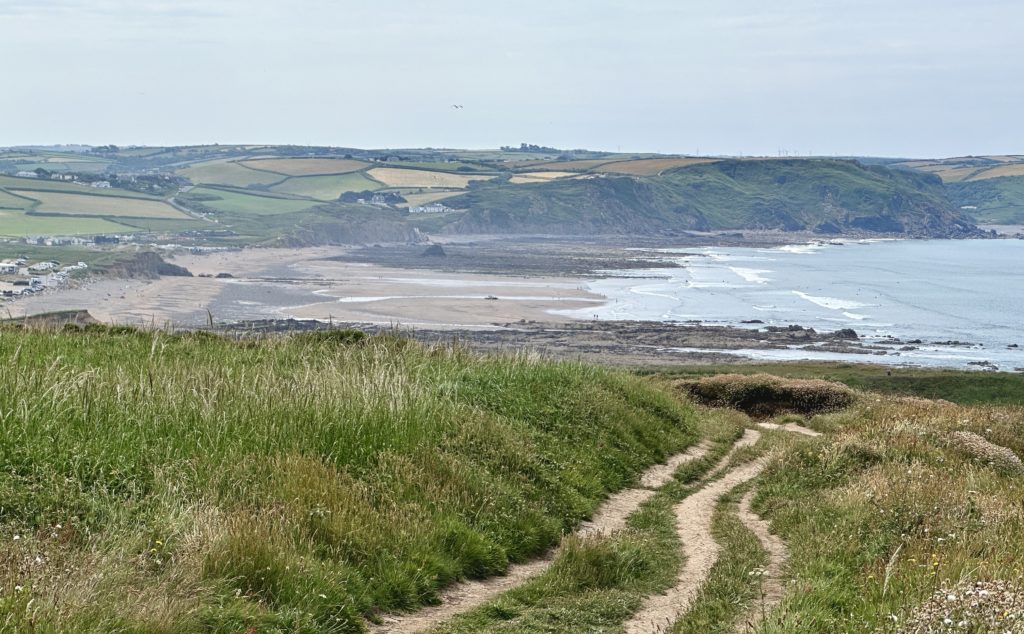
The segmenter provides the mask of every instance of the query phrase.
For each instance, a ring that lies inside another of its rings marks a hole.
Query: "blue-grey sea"
[[[581,318],[687,321],[755,327],[796,324],[821,330],[852,328],[871,342],[886,346],[886,356],[851,355],[799,349],[733,351],[744,356],[766,359],[830,359],[918,365],[978,368],[983,361],[1005,370],[1024,369],[1024,240],[846,240],[769,248],[686,248],[661,250],[665,260],[683,268],[653,268],[641,271],[622,271],[590,283],[588,288],[609,298],[605,305],[568,314]],[[919,340],[915,350],[902,350],[910,340]],[[744,320],[761,320],[765,324],[742,324]],[[959,345],[938,345],[950,341],[967,342]],[[891,337],[904,341],[893,345]]]

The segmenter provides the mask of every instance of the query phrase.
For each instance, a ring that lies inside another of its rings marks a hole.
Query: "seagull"
[[[454,104],[451,106],[455,109],[462,109],[465,107],[462,105],[458,105]]]

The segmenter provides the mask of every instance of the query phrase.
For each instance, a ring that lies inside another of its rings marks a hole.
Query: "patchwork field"
[[[30,196],[41,203],[35,210],[41,212],[74,215],[105,216],[117,216],[141,218],[190,219],[191,217],[167,203],[155,200],[145,200],[83,194],[75,194],[52,192],[30,192]]]
[[[25,209],[33,204],[31,200],[0,190],[0,209]]]
[[[302,211],[316,205],[313,201],[254,195],[244,193],[211,188],[195,188],[191,193],[203,196],[216,197],[209,200],[202,200],[200,204],[222,212],[252,215],[274,215]]]
[[[50,235],[92,235],[97,234],[120,233],[128,231],[128,227],[100,218],[59,217],[51,216],[32,216],[19,211],[9,210],[0,210],[0,236],[17,238],[27,236]]]
[[[405,194],[404,197],[408,201],[406,206],[420,206],[450,198],[464,193],[460,191],[448,192],[440,192],[409,194]]]
[[[665,158],[636,160],[607,163],[595,168],[594,171],[605,173],[618,173],[642,176],[655,176],[669,169],[716,162],[714,159],[696,158],[682,157],[684,158]]]
[[[257,159],[242,161],[238,164],[252,169],[261,170],[292,176],[300,176],[338,174],[358,171],[369,165],[361,161],[346,159],[318,158],[270,158],[268,159]]]
[[[283,175],[248,168],[236,162],[222,160],[206,163],[201,163],[190,166],[177,172],[181,176],[187,177],[194,183],[220,184],[241,187],[257,184],[269,184],[276,183],[284,179]]]
[[[1024,176],[1024,163],[1004,165],[984,170],[977,173],[966,179],[968,181],[982,180],[1001,177],[1016,176]]]
[[[604,159],[593,159],[569,161],[532,163],[531,166],[551,171],[587,171],[608,163],[617,161],[619,159],[609,158]]]
[[[367,177],[361,171],[345,174],[296,177],[292,177],[270,188],[274,191],[284,193],[305,196],[325,201],[336,200],[342,193],[352,191],[356,192],[382,189],[382,184]]]
[[[375,168],[368,171],[370,176],[390,187],[428,187],[465,188],[471,181],[488,180],[493,176],[465,175],[419,170],[395,168]]]
[[[527,184],[543,182],[568,177],[577,176],[578,174],[573,172],[557,171],[547,171],[545,172],[529,172],[517,174],[510,179],[510,182],[514,184]]]
[[[65,181],[58,181],[43,179],[21,178],[0,175],[0,188],[11,190],[64,192],[124,198],[136,198],[150,200],[159,200],[148,195],[123,189],[100,189]]]

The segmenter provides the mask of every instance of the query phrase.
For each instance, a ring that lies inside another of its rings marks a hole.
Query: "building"
[[[108,181],[102,180],[104,181],[96,181],[91,183],[90,186],[94,188],[111,188],[111,183]]]
[[[30,171],[19,171],[14,175],[21,178],[38,178],[38,174],[34,172]]]
[[[18,265],[12,262],[0,262],[0,274],[7,275],[11,275],[19,273],[20,268]]]
[[[409,207],[409,213],[443,213],[451,211],[453,210],[438,202],[434,202],[426,205]]]
[[[57,265],[53,262],[39,262],[28,267],[28,271],[31,273],[44,273],[53,270]]]

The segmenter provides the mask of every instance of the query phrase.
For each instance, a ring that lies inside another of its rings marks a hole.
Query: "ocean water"
[[[647,270],[615,272],[615,276],[590,282],[589,289],[609,298],[602,306],[564,313],[572,317],[677,322],[696,320],[706,323],[758,328],[768,325],[796,324],[821,330],[853,328],[869,342],[887,347],[885,356],[839,354],[802,349],[733,351],[744,356],[771,359],[829,359],[929,366],[978,367],[977,362],[989,362],[1004,370],[1024,369],[1024,240],[863,240],[785,246],[774,248],[694,248],[661,250],[664,260],[680,264],[683,268],[652,268]],[[905,344],[891,344],[891,336],[905,341],[921,339],[915,351],[900,350]],[[965,342],[969,345],[934,345],[950,341]],[[765,324],[741,324],[757,318]]]

